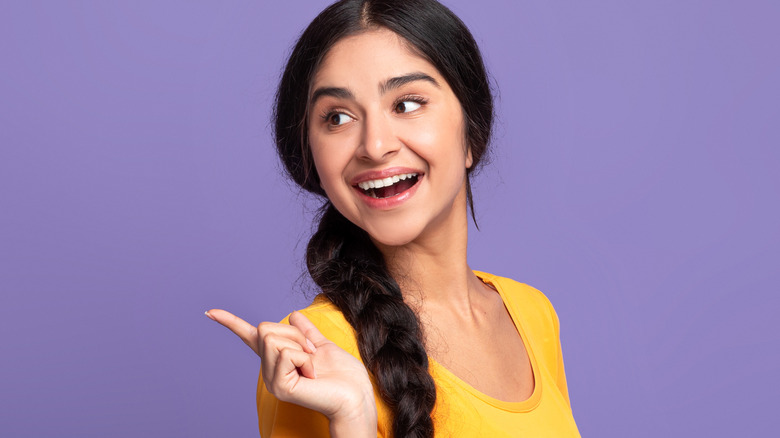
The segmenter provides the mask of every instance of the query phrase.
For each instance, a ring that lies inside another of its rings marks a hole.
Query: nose
[[[400,149],[401,143],[399,139],[395,137],[391,122],[385,115],[381,114],[367,114],[364,120],[363,133],[360,146],[357,151],[359,158],[369,161],[383,161],[393,156]]]

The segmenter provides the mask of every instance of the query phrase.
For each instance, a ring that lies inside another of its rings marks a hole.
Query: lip
[[[388,210],[399,206],[411,198],[416,192],[424,178],[424,173],[418,170],[404,167],[395,167],[376,171],[370,171],[362,173],[352,179],[352,186],[361,201],[371,208],[381,210]],[[366,194],[357,184],[364,181],[389,177],[407,173],[416,173],[418,180],[413,186],[403,192],[393,196],[385,198],[375,198]]]
[[[362,182],[377,179],[382,179],[398,175],[412,173],[416,173],[420,179],[424,174],[422,171],[415,169],[404,167],[392,167],[387,169],[367,171],[357,175],[350,180],[350,185],[355,186]]]

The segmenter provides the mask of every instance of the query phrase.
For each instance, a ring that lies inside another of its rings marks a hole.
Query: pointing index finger
[[[242,319],[236,316],[231,313],[221,309],[213,309],[206,312],[207,316],[229,329],[235,334],[257,354],[259,355],[258,346],[258,336],[256,327],[248,323]]]

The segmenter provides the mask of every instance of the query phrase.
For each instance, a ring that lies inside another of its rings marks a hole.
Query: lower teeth
[[[395,194],[395,190],[391,191],[392,194],[387,196],[381,197],[377,195],[376,189],[369,189],[367,190],[362,190],[365,194],[375,199],[384,199],[395,196],[401,192]],[[404,191],[412,186],[417,183],[418,176],[414,176],[406,180],[413,183],[410,186],[405,188]]]

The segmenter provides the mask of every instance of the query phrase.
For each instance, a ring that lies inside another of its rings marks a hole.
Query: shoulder
[[[487,283],[492,284],[501,295],[504,302],[519,331],[525,332],[530,343],[528,347],[540,362],[540,365],[557,375],[559,367],[562,371],[560,347],[560,327],[558,317],[550,301],[545,294],[530,285],[507,278],[485,273],[475,273]]]
[[[557,336],[559,324],[557,314],[551,302],[544,293],[532,286],[512,279],[482,272],[475,271],[475,274],[485,282],[493,286],[501,295],[510,313],[520,317],[533,331],[551,332]]]
[[[547,312],[554,311],[553,305],[545,294],[534,287],[524,283],[519,282],[513,279],[479,271],[475,271],[475,274],[485,282],[492,285],[512,304],[517,304],[522,306],[527,309]]]
[[[329,436],[329,423],[326,417],[318,412],[290,403],[280,401],[267,390],[263,381],[262,372],[259,377],[257,391],[257,402],[259,426],[262,437],[287,437],[294,436],[325,437]],[[324,336],[360,360],[354,331],[337,307],[322,295],[318,295],[310,305],[299,311],[311,321]],[[289,314],[280,323],[289,324]]]
[[[311,321],[324,336],[341,348],[349,352],[354,356],[360,359],[359,351],[357,347],[356,335],[353,327],[347,322],[342,313],[336,306],[323,295],[319,294],[310,305],[299,311]],[[280,322],[284,324],[289,324],[289,314]]]

